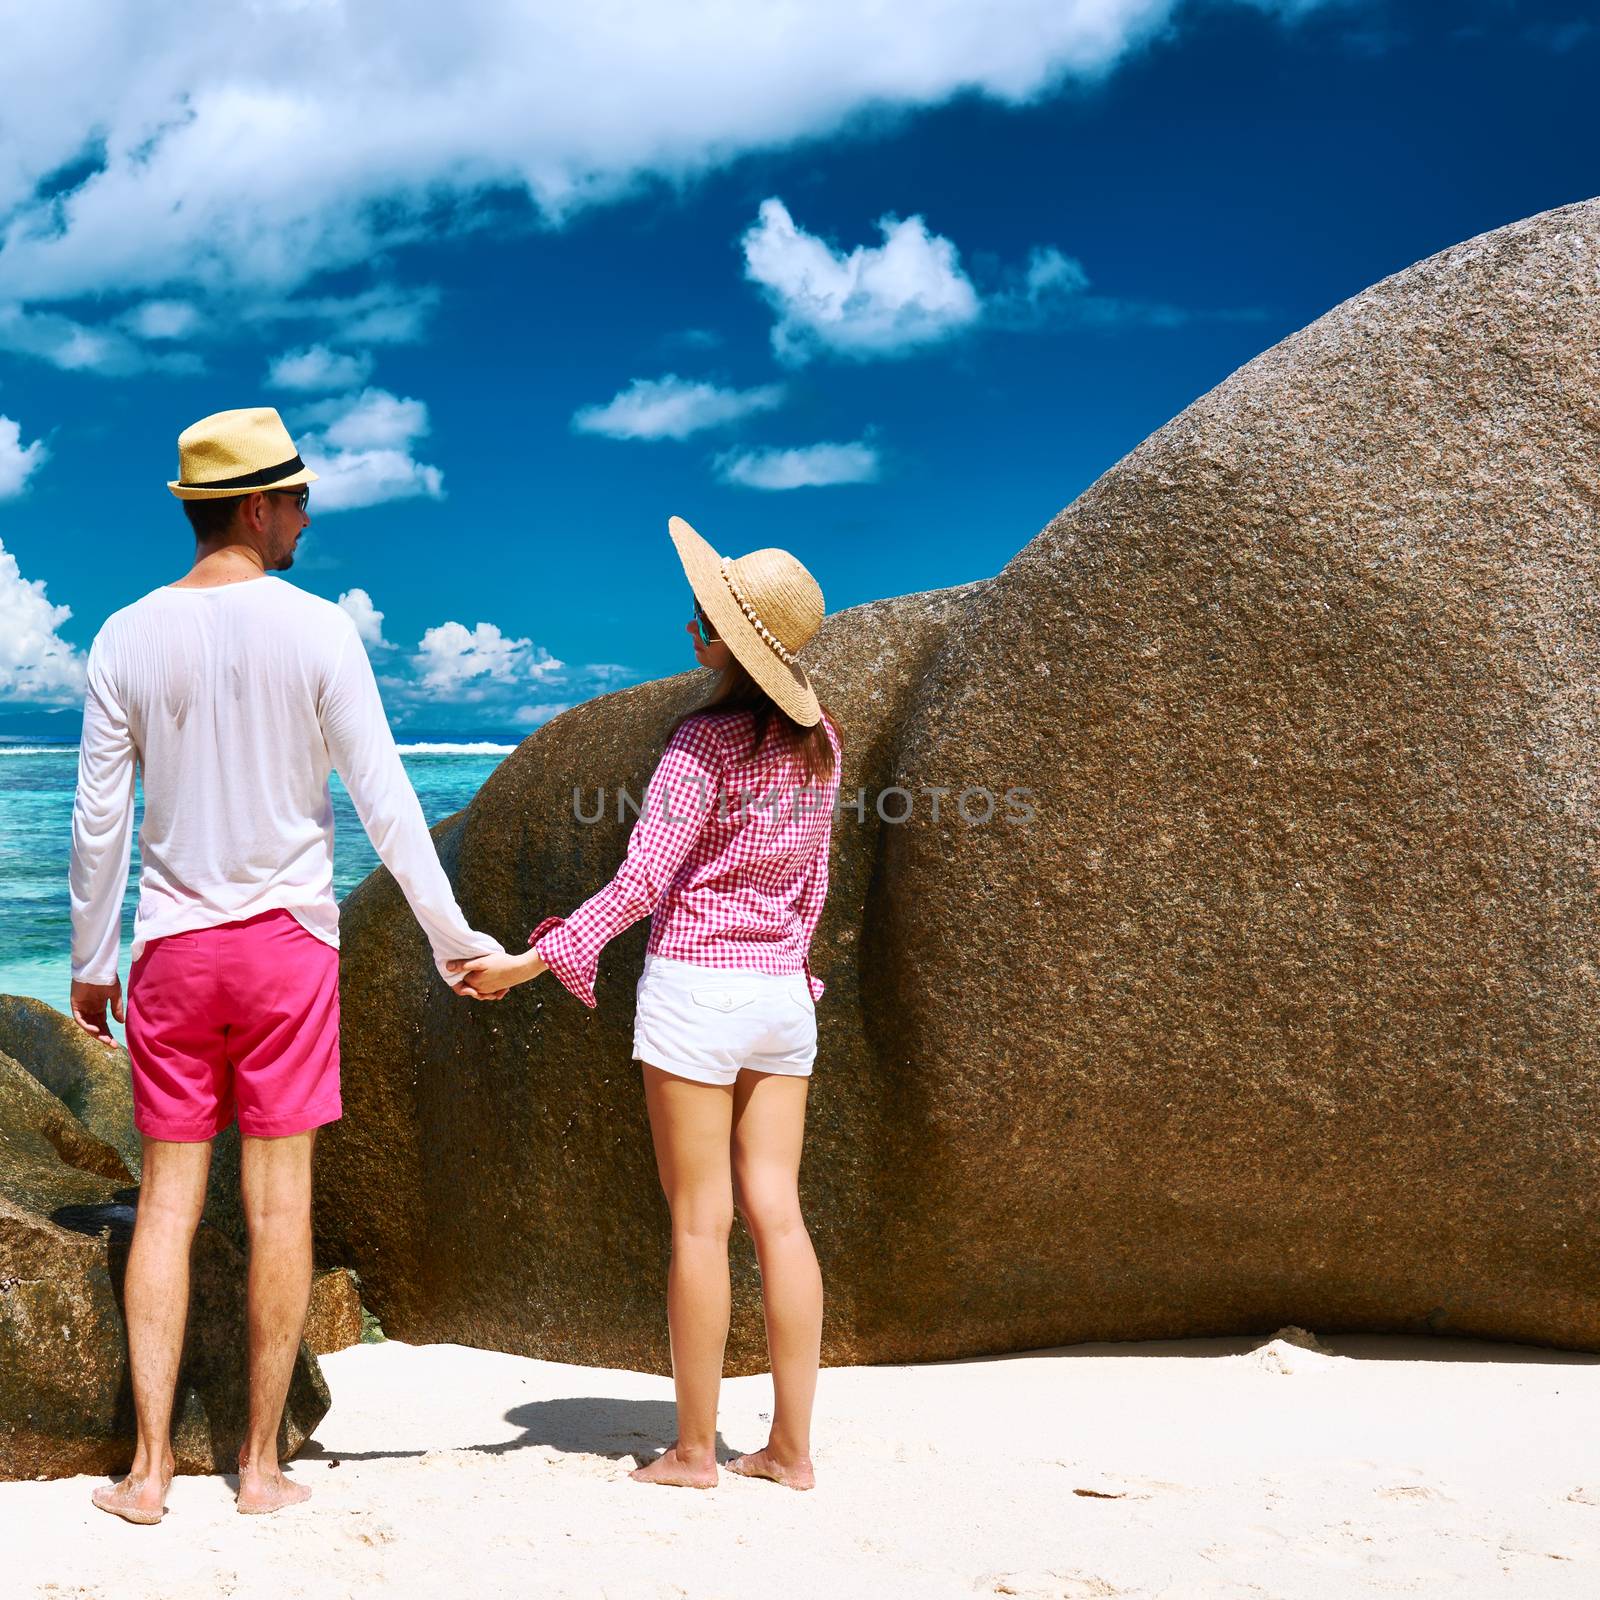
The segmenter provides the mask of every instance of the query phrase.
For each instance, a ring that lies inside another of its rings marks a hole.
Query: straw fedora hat
[[[669,530],[693,592],[716,631],[751,677],[792,720],[808,728],[821,721],[822,709],[808,675],[795,658],[820,628],[825,612],[822,590],[807,569],[790,553],[777,549],[761,549],[736,559],[723,558],[684,519],[669,518]]]
[[[167,482],[172,495],[185,500],[212,499],[258,491],[291,488],[316,481],[318,475],[304,464],[276,408],[260,407],[225,411],[206,417],[185,429],[179,438],[180,471],[178,480]]]

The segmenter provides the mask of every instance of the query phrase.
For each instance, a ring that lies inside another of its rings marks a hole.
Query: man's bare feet
[[[92,1493],[92,1501],[98,1508],[137,1525],[153,1525],[161,1521],[165,1513],[165,1500],[172,1474],[170,1465],[163,1476],[130,1474],[118,1483],[97,1487]]]
[[[267,1472],[248,1468],[241,1462],[239,1491],[236,1506],[238,1513],[251,1515],[268,1514],[308,1500],[312,1494],[310,1488],[287,1479],[279,1467]]]
[[[797,1490],[809,1490],[815,1487],[814,1470],[809,1457],[799,1457],[787,1462],[781,1461],[768,1445],[766,1449],[734,1457],[725,1463],[727,1470],[741,1476],[767,1479]]]
[[[702,1460],[685,1460],[680,1455],[678,1446],[675,1444],[655,1460],[630,1472],[629,1477],[637,1482],[706,1489],[714,1488],[718,1482],[718,1473],[714,1457],[709,1455]]]

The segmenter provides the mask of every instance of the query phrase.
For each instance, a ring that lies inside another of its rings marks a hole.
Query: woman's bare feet
[[[175,1466],[169,1461],[161,1475],[130,1474],[118,1483],[97,1487],[92,1494],[93,1503],[102,1510],[138,1525],[153,1525],[161,1521],[166,1509],[165,1501]]]
[[[714,1454],[708,1452],[703,1456],[686,1456],[680,1452],[680,1447],[676,1443],[655,1460],[630,1472],[629,1477],[637,1482],[706,1489],[714,1488],[719,1480]]]
[[[287,1479],[276,1465],[269,1471],[248,1467],[241,1458],[239,1491],[235,1508],[241,1514],[268,1514],[308,1500],[312,1494],[310,1488]]]
[[[763,1450],[734,1457],[725,1463],[727,1470],[741,1476],[767,1479],[797,1490],[809,1490],[815,1487],[815,1478],[812,1464],[808,1456],[800,1456],[788,1461],[780,1460],[770,1445]]]

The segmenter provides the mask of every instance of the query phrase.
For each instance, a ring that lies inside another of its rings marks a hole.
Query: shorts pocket
[[[731,1013],[751,1004],[758,996],[748,989],[742,992],[734,989],[708,986],[692,989],[689,994],[696,1006],[726,1014]]]

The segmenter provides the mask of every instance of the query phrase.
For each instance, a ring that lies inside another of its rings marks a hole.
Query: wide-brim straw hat
[[[762,549],[736,559],[724,558],[682,518],[669,518],[669,530],[693,592],[718,635],[753,679],[792,720],[807,728],[821,721],[822,708],[808,675],[795,657],[818,631],[825,613],[823,594],[817,582],[796,557],[780,549]]]
[[[179,437],[179,478],[168,482],[168,489],[179,499],[192,500],[237,496],[251,492],[291,488],[316,481],[318,475],[304,464],[276,408],[258,407],[219,412],[190,425]]]

